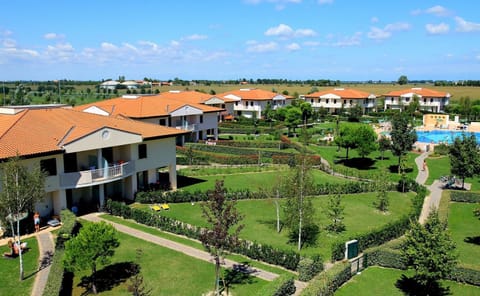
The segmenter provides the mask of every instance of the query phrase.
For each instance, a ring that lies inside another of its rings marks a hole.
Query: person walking
[[[425,159],[423,160],[422,171],[425,171],[427,166],[426,161]]]
[[[40,216],[38,212],[35,212],[34,216],[34,220],[35,232],[38,232],[40,229]]]

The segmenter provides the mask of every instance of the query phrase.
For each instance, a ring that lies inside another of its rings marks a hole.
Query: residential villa
[[[75,107],[76,110],[108,116],[120,116],[132,119],[178,129],[184,130],[188,133],[183,133],[178,136],[176,141],[177,145],[183,145],[184,142],[195,142],[209,138],[218,139],[218,119],[223,109],[199,103],[185,102],[186,98],[193,95],[192,92],[184,92],[172,93],[168,92],[157,95],[125,95],[121,97],[101,101]],[[196,92],[194,96],[200,96],[201,93]]]
[[[445,106],[449,104],[450,94],[446,92],[438,91],[425,88],[412,88],[401,90],[396,91],[392,91],[388,93],[383,95],[385,97],[384,102],[384,109],[398,109],[402,110],[417,98],[418,98],[420,109],[426,111],[437,113],[444,111]]]
[[[360,106],[363,114],[371,112],[376,110],[377,99],[375,94],[353,89],[341,88],[335,88],[333,89],[320,91],[305,95],[300,96],[304,101],[310,103],[315,111],[317,111],[321,108],[325,108],[329,114],[336,114],[343,109],[348,109],[356,106]]]
[[[283,95],[273,92],[260,89],[254,89],[247,88],[243,89],[235,90],[216,95],[217,98],[233,100],[233,117],[242,116],[249,118],[262,118],[262,112],[270,103],[271,108],[275,109],[286,106],[291,104],[293,97]]]
[[[45,182],[45,198],[34,207],[44,217],[59,214],[62,209],[76,207],[81,211],[95,210],[103,205],[107,197],[133,199],[135,193],[152,183],[163,184],[174,189],[177,187],[176,176],[176,137],[186,134],[184,130],[146,123],[118,116],[105,116],[59,107],[0,107],[0,162],[19,155],[23,164],[28,167],[39,165],[47,174]]]

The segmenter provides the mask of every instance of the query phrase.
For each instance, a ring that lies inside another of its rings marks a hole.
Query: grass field
[[[38,268],[39,256],[38,245],[35,237],[24,240],[28,243],[29,250],[23,254],[24,280],[19,282],[19,258],[9,259],[1,258],[0,277],[1,281],[0,292],[1,295],[30,295]],[[6,244],[5,246],[0,247],[1,255],[5,252],[11,252]]]
[[[448,217],[448,226],[452,236],[452,238],[455,242],[457,246],[457,251],[459,254],[459,260],[463,265],[470,266],[476,269],[480,269],[480,219],[473,214],[473,210],[479,207],[479,204],[469,203],[462,203],[452,202],[450,205],[450,209]]]
[[[241,88],[258,88],[281,93],[287,92],[289,95],[302,94],[307,94],[315,90],[319,91],[331,89],[334,87],[313,87],[307,84],[249,84],[245,85],[227,84],[212,84],[210,85],[199,84],[195,85],[188,85],[184,86],[180,85],[153,87],[151,90],[154,93],[158,91],[163,92],[171,90],[195,90],[207,93],[213,92],[218,94],[233,90],[237,90]],[[364,83],[346,84],[346,83],[337,87],[351,88],[375,94],[377,97],[385,94],[391,91],[400,90],[415,87],[422,87],[447,92],[451,94],[451,102],[455,102],[459,101],[461,97],[469,97],[474,100],[480,99],[480,87],[470,87],[436,86],[428,84],[409,84],[405,85],[391,84],[372,84]],[[77,105],[90,103],[96,101],[98,96],[103,97],[103,93],[95,94],[97,84],[68,85],[64,84],[60,86],[61,92],[61,103],[74,101]],[[33,92],[28,95],[35,104],[44,103],[45,99],[41,97],[34,97]],[[38,86],[35,82],[21,82],[26,88],[30,87],[32,91],[36,91]],[[15,92],[15,84],[8,82],[4,85],[10,89],[10,93]],[[52,101],[58,102],[58,92],[55,90],[52,94]],[[118,94],[112,97],[120,96],[126,93],[126,90],[118,90]],[[65,89],[72,86],[76,89],[66,94]],[[91,94],[86,96],[87,88],[91,89]],[[53,87],[57,87],[56,83],[52,84]],[[3,95],[0,98],[3,102]],[[150,88],[146,89],[150,92]]]
[[[178,176],[178,189],[189,191],[194,191],[199,190],[204,191],[213,189],[216,180],[224,180],[225,188],[232,190],[246,189],[247,188],[253,191],[264,190],[277,186],[282,177],[288,173],[288,170],[257,172],[245,173],[241,171],[237,173],[231,169],[230,170],[224,169],[228,171],[223,173],[221,169],[217,174],[211,176],[209,171],[205,176],[195,174],[191,177],[188,176],[188,172],[185,173],[186,176]],[[312,171],[315,183],[319,184],[326,183],[343,183],[352,182],[351,180],[335,177],[319,170],[314,170]]]
[[[378,267],[374,266],[362,271],[360,275],[355,275],[352,279],[335,292],[334,296],[353,296],[388,295],[392,296],[396,295],[400,296],[405,295],[400,289],[395,286],[396,282],[401,278],[404,273],[407,276],[412,276],[412,273],[400,270]],[[462,284],[450,281],[441,281],[442,287],[449,287],[451,295],[468,296],[480,295],[480,287]]]
[[[101,218],[133,228],[150,234],[170,240],[179,243],[201,250],[205,250],[204,246],[198,241],[181,236],[161,231],[158,229],[139,224],[131,220],[126,220],[122,218],[106,214],[102,214]],[[250,266],[274,273],[279,274],[286,274],[296,276],[296,274],[288,270],[259,262],[244,256],[233,254],[229,254],[225,257],[237,262],[247,264]]]
[[[371,193],[344,196],[343,201],[345,208],[345,219],[346,231],[340,234],[331,234],[321,230],[316,246],[310,246],[302,249],[303,254],[321,254],[325,260],[329,260],[331,253],[330,247],[332,242],[337,239],[351,239],[354,233],[364,232],[378,227],[398,218],[409,211],[413,194],[402,194],[395,192],[390,192],[390,212],[384,214],[377,211],[372,204],[376,197]],[[288,243],[288,230],[284,227],[280,233],[276,233],[276,208],[273,200],[243,200],[238,202],[237,207],[241,213],[245,215],[243,222],[245,226],[241,233],[241,237],[249,240],[267,244],[285,249],[295,249],[297,245]],[[170,210],[159,213],[197,226],[207,226],[199,204],[181,203],[179,204],[170,204]],[[313,198],[313,204],[316,210],[315,219],[321,228],[327,225],[328,221],[323,211],[327,201],[327,196]],[[135,206],[149,210],[147,205],[134,204]],[[280,205],[284,205],[284,200],[280,200]],[[280,214],[282,220],[283,210]]]
[[[426,185],[430,185],[432,184],[434,180],[440,179],[441,176],[444,176],[451,175],[450,168],[450,160],[448,156],[443,156],[441,157],[427,157],[426,161],[428,168],[428,178],[425,183]]]
[[[112,263],[106,269],[99,268],[101,282],[99,295],[132,295],[127,289],[128,281],[124,269],[130,263],[136,261],[136,249],[141,247],[143,254],[138,263],[141,267],[145,285],[152,290],[150,295],[198,295],[213,290],[214,278],[214,265],[210,263],[196,259],[175,251],[119,233],[120,245],[116,251]],[[268,282],[254,277],[242,278],[239,283],[232,283],[231,288],[232,295],[252,295]],[[82,276],[90,276],[89,272],[75,274],[72,296],[85,295],[85,289],[81,283]]]

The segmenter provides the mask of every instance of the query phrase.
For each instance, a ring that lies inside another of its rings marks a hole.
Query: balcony
[[[60,187],[67,189],[68,188],[78,188],[91,186],[110,182],[122,179],[129,176],[133,174],[135,170],[135,165],[133,161],[129,161],[121,164],[110,166],[104,168],[98,169],[86,170],[77,172],[60,174]]]
[[[180,129],[188,131],[195,131],[196,129],[196,124],[184,124],[180,125],[174,127],[177,129]]]

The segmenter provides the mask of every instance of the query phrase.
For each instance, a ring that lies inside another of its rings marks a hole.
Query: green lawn
[[[343,200],[345,207],[345,222],[347,230],[340,234],[336,235],[330,234],[322,230],[317,242],[317,246],[305,247],[301,252],[307,254],[320,253],[325,260],[329,260],[331,253],[330,246],[333,241],[338,238],[346,239],[351,237],[354,233],[363,232],[378,227],[398,218],[410,210],[412,193],[404,194],[396,192],[390,192],[390,212],[386,214],[380,213],[374,208],[372,204],[376,197],[374,193],[370,193],[351,195],[346,195]],[[249,240],[272,245],[277,247],[284,248],[295,249],[295,244],[288,244],[288,233],[287,229],[282,229],[281,233],[276,233],[276,209],[272,200],[243,200],[238,202],[237,206],[240,212],[245,215],[243,222],[245,226],[241,233],[241,237]],[[194,225],[207,226],[201,212],[201,208],[198,203],[192,206],[190,203],[182,203],[178,204],[170,204],[170,210],[159,213]],[[327,220],[323,211],[327,201],[327,196],[313,198],[313,203],[316,210],[316,221],[322,227],[326,226]],[[136,207],[142,207],[149,210],[147,205],[143,205],[135,204]],[[285,200],[281,200],[282,206]],[[283,213],[281,210],[281,218]]]
[[[224,185],[226,189],[236,190],[248,188],[253,191],[257,191],[260,189],[265,189],[272,188],[278,184],[280,178],[284,176],[288,173],[288,170],[284,170],[261,172],[243,173],[241,170],[238,174],[234,172],[222,174],[220,169],[219,175],[196,176],[198,175],[191,176],[196,183],[192,185],[183,186],[179,180],[178,189],[189,191],[202,190],[200,191],[212,190],[215,186],[215,180],[224,180]],[[335,177],[319,170],[311,170],[316,184],[327,183],[342,183],[351,182],[351,180]],[[188,172],[184,175],[188,176]]]
[[[440,157],[430,157],[426,160],[428,168],[428,172],[429,174],[425,184],[427,185],[431,185],[432,184],[434,180],[440,179],[441,176],[444,176],[451,175],[450,168],[450,160],[448,156],[444,156]]]
[[[448,217],[448,226],[452,236],[452,238],[455,242],[457,246],[457,251],[459,254],[459,261],[462,265],[469,266],[476,269],[480,269],[480,219],[473,214],[473,210],[479,207],[479,204],[469,203],[462,203],[452,202],[450,205],[450,209]],[[476,240],[476,244],[472,242],[466,242],[469,240]]]
[[[412,273],[400,270],[379,267],[375,266],[362,271],[360,275],[355,275],[352,279],[335,292],[335,296],[348,296],[353,295],[358,296],[387,295],[392,296],[396,295],[401,296],[405,294],[394,285],[400,279],[402,275],[411,276]],[[480,287],[470,285],[466,285],[451,281],[441,281],[442,287],[449,287],[450,289],[451,295],[469,296],[480,295]]]
[[[141,247],[143,254],[139,262],[146,287],[152,290],[151,295],[200,295],[213,289],[214,279],[214,265],[210,263],[193,258],[183,254],[127,235],[119,232],[120,245],[115,254],[109,268],[105,269],[107,276],[103,276],[105,284],[110,287],[102,290],[98,295],[132,295],[127,289],[128,280],[122,270],[122,263],[132,262],[136,262],[136,249]],[[232,284],[232,290],[233,295],[251,295],[266,284],[266,281],[253,277],[246,277],[240,283]],[[77,296],[84,295],[86,289],[80,285],[81,277],[90,275],[90,271],[76,274],[74,281],[72,296]],[[98,271],[101,272],[102,268],[101,266]],[[22,294],[14,293],[18,295],[28,295]]]
[[[356,150],[349,149],[349,161],[352,163],[347,166],[341,163],[333,164],[336,162],[345,160],[346,151],[343,147],[337,152],[337,146],[308,146],[314,150],[332,165],[336,166],[343,170],[348,169],[352,175],[366,176],[368,179],[375,175],[381,174],[384,170],[389,173],[389,179],[392,181],[398,181],[401,176],[397,173],[398,157],[394,156],[390,151],[385,151],[383,160],[381,160],[381,154],[378,150],[370,154],[367,159],[360,159]],[[408,177],[415,179],[418,173],[418,169],[415,163],[415,158],[419,156],[419,154],[411,152],[407,154],[407,160],[410,170],[407,174]],[[366,161],[370,162],[368,167]]]
[[[182,244],[201,250],[205,250],[202,244],[198,241],[181,236],[161,231],[155,228],[136,223],[132,220],[126,220],[122,218],[105,214],[100,216],[106,220],[121,224],[138,230]],[[257,268],[263,269],[263,270],[278,274],[287,274],[295,276],[297,275],[288,270],[261,263],[261,262],[253,260],[241,255],[230,254],[225,257],[227,258],[240,263],[244,263]]]
[[[0,289],[2,295],[30,295],[38,268],[39,256],[37,240],[33,237],[25,240],[28,244],[29,250],[23,254],[24,280],[19,282],[19,258],[9,259],[1,258],[2,261],[0,265],[0,277],[2,283]],[[0,247],[0,251],[2,254],[10,251],[7,245]]]

